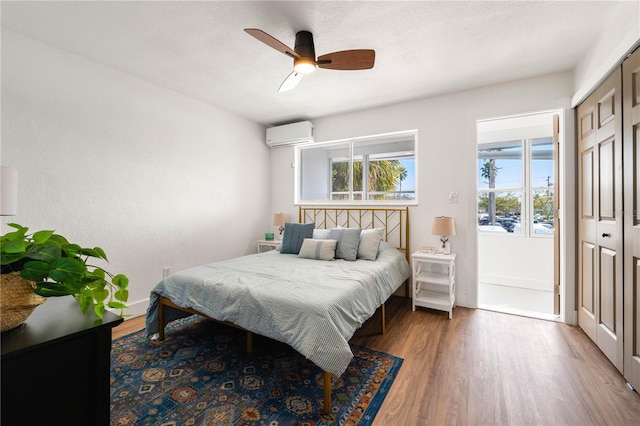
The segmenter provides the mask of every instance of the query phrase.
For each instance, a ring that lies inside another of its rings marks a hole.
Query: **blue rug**
[[[287,345],[259,336],[254,336],[253,353],[246,354],[245,332],[196,316],[172,322],[167,328],[165,342],[150,341],[143,330],[113,341],[111,361],[111,425],[267,425],[271,426],[292,425],[368,425],[372,423],[402,363],[402,359],[383,353],[352,345],[354,359],[340,378],[333,378],[331,415],[323,415],[323,375],[321,370]]]

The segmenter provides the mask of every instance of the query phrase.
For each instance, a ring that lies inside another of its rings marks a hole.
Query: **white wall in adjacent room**
[[[256,239],[271,229],[272,212],[269,208],[269,151],[264,142],[264,128],[254,122],[25,37],[9,30],[2,29],[2,128],[1,163],[18,170],[18,216],[2,218],[2,234],[9,230],[5,223],[15,222],[34,229],[54,229],[80,245],[102,247],[110,258],[109,271],[126,274],[130,279],[130,312],[137,315],[145,312],[150,289],[161,279],[163,267],[170,266],[174,272],[188,267],[254,252]]]

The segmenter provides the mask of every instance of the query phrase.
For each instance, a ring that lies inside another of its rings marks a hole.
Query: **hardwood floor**
[[[379,312],[358,331],[350,342],[404,358],[404,363],[375,420],[374,425],[506,424],[511,425],[640,425],[640,395],[629,388],[621,375],[579,328],[558,323],[492,312],[456,307],[451,321],[445,313],[421,308],[412,313],[409,299],[394,297],[387,303],[387,331],[381,336]],[[114,330],[114,339],[144,327],[144,319],[140,317],[126,321]]]

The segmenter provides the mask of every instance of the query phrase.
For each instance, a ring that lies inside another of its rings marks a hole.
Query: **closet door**
[[[617,69],[578,109],[578,171],[579,175],[578,266],[578,322],[580,326],[619,370],[623,370],[623,311],[622,307],[623,293],[623,220],[622,174],[621,101],[621,71]]]
[[[623,120],[625,187],[625,243],[624,332],[625,337],[624,350],[624,375],[627,380],[635,389],[640,390],[640,217],[639,213],[640,205],[640,50],[636,50],[623,64],[623,85],[624,91]]]

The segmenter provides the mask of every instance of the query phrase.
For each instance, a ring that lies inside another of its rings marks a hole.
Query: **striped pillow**
[[[299,257],[318,260],[332,260],[334,259],[337,241],[336,240],[316,239],[304,238],[301,248],[299,252]]]
[[[304,238],[311,238],[312,236],[315,225],[314,223],[305,224],[295,223],[285,223],[283,239],[280,252],[283,254],[298,254],[299,252]]]

